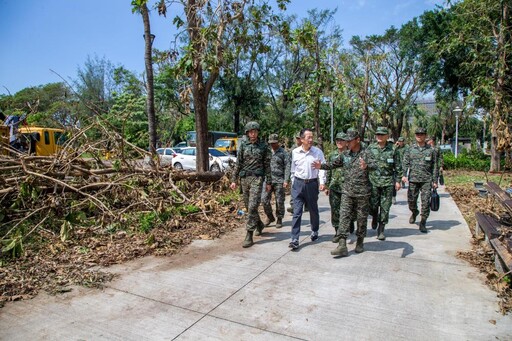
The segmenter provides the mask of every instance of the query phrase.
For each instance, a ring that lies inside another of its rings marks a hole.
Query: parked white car
[[[196,169],[196,147],[188,147],[182,149],[176,156],[172,158],[172,165],[175,169],[194,170]],[[209,148],[209,171],[225,172],[230,166],[230,162],[236,162],[236,158],[217,150],[213,148]]]
[[[159,157],[160,163],[163,166],[172,164],[172,160],[177,154],[181,152],[181,150],[176,148],[158,148],[156,151]]]

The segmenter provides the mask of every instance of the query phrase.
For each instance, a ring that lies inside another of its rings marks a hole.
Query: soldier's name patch
[[[425,161],[431,161],[431,157],[429,156],[427,157],[425,157]]]
[[[394,163],[394,159],[392,158],[388,158],[387,161],[387,163],[391,163],[390,164]]]

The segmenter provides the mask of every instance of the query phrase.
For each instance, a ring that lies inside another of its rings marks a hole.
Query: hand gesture
[[[367,168],[367,164],[362,157],[359,157],[359,160],[360,168],[364,170],[365,169]]]
[[[320,169],[321,167],[321,161],[319,160],[315,160],[314,162],[313,160],[312,167],[314,169]]]

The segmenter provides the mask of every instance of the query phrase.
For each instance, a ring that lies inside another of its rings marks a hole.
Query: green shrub
[[[460,169],[480,171],[488,171],[490,167],[490,156],[486,155],[480,151],[474,150],[467,151],[464,149],[456,158],[453,153],[449,152],[443,154],[444,164],[444,169],[450,170],[451,169]]]

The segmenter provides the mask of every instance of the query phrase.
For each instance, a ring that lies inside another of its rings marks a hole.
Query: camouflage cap
[[[279,141],[279,139],[278,134],[270,134],[268,141],[268,143],[278,143]]]
[[[388,135],[389,133],[388,129],[385,127],[378,127],[375,133],[377,135]]]
[[[295,134],[295,138],[299,138],[300,140],[301,136],[301,131],[299,131]]]
[[[417,129],[416,127],[415,134],[426,134],[426,129],[422,127],[418,127]]]
[[[399,137],[398,140],[398,142],[405,142],[405,138],[403,137]]]
[[[344,132],[341,132],[337,133],[337,134],[335,138],[337,140],[346,140],[347,136]]]
[[[360,137],[359,134],[359,133],[356,129],[352,128],[349,128],[346,133],[346,141],[351,141],[355,139]]]

